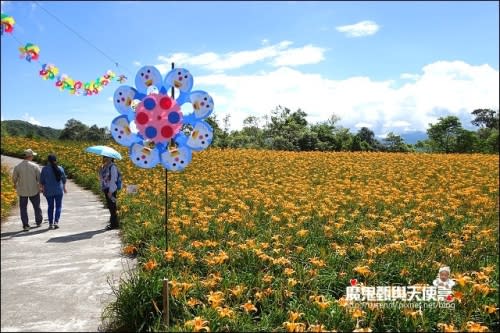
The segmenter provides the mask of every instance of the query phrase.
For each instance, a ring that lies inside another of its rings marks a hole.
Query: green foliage
[[[387,151],[392,152],[405,152],[409,151],[409,147],[408,146],[401,137],[401,136],[397,135],[392,132],[390,132],[384,140],[384,146]]]
[[[243,129],[230,131],[230,113],[223,117],[222,126],[214,113],[206,120],[215,132],[211,147],[222,148],[234,148],[265,149],[291,151],[360,151],[419,152],[470,153],[476,152],[487,153],[499,153],[498,122],[498,111],[487,109],[477,109],[472,112],[475,118],[471,123],[479,127],[476,132],[464,129],[456,116],[441,117],[436,124],[430,124],[427,133],[429,140],[420,141],[413,145],[407,144],[403,137],[391,132],[381,143],[376,139],[373,131],[363,126],[355,135],[347,129],[336,125],[341,119],[333,113],[326,121],[310,125],[306,119],[307,113],[299,109],[295,111],[283,106],[277,106],[270,114],[262,117],[249,116],[243,120]],[[1,121],[2,136],[21,136],[35,139],[44,138],[78,141],[82,140],[94,143],[103,143],[112,139],[109,131],[106,127],[100,128],[95,124],[90,127],[75,119],[69,119],[62,130],[33,125],[24,121]],[[262,126],[261,121],[265,122]]]
[[[499,153],[499,141],[498,137],[499,125],[499,115],[498,110],[482,109],[476,109],[471,113],[476,116],[472,123],[473,125],[480,127],[477,133],[477,151],[485,153]]]
[[[44,127],[36,125],[20,120],[7,120],[1,122],[1,131],[3,137],[11,136],[16,137],[24,137],[32,139],[50,139],[55,140],[57,139],[66,140],[96,142],[106,142],[112,138],[107,127],[99,128],[96,124],[89,127],[76,119],[70,119],[65,123],[65,128],[61,130],[48,127]]]
[[[458,134],[456,140],[455,152],[462,153],[471,153],[476,151],[477,143],[477,136],[475,132],[463,129],[458,132]]]
[[[74,119],[71,119],[66,122],[65,127],[62,131],[59,137],[60,140],[82,140],[92,142],[105,142],[112,138],[108,129],[104,127],[100,129],[98,126],[94,125],[89,128],[88,126],[79,121]]]
[[[88,126],[79,121],[74,119],[71,119],[66,122],[65,127],[62,132],[59,138],[59,139],[64,140],[76,140],[81,137],[82,137],[84,133],[88,130]]]
[[[273,111],[272,110],[271,121],[266,127],[265,136],[271,139],[271,149],[280,150],[300,150],[300,146],[299,141],[307,129],[307,120],[304,118],[308,115],[303,111],[299,109],[293,112],[285,107],[279,106]]]
[[[471,123],[480,127],[477,132],[467,130],[463,128],[459,120],[456,116],[440,117],[437,124],[431,124],[427,132],[429,140],[417,143],[416,148],[420,151],[454,153],[471,153],[475,152],[488,153],[499,153],[498,126],[498,111],[487,109],[477,109],[471,113],[476,117]]]
[[[242,129],[229,132],[229,114],[223,120],[224,125],[222,129],[214,115],[207,120],[214,129],[214,140],[212,146],[222,148],[241,148],[264,149],[291,151],[371,151],[469,153],[475,152],[490,153],[498,153],[498,111],[479,109],[472,112],[476,117],[473,123],[482,127],[476,132],[470,131],[463,128],[458,118],[454,116],[443,117],[435,124],[429,124],[430,128],[427,130],[428,140],[420,141],[413,145],[406,143],[403,137],[391,132],[381,143],[376,139],[374,132],[367,127],[363,127],[355,134],[337,124],[340,119],[337,115],[332,114],[327,121],[309,125],[306,119],[307,113],[300,109],[293,111],[286,107],[279,106],[272,110],[270,116],[266,115],[260,119],[254,116],[249,116],[244,120]],[[264,126],[259,125],[261,120],[265,121]]]
[[[493,153],[499,153],[499,144],[500,146],[499,137],[499,131],[500,130],[496,129],[490,132],[487,138],[484,143],[484,152]]]
[[[370,150],[375,150],[376,148],[379,144],[377,140],[375,139],[375,135],[373,131],[366,127],[362,127],[358,132],[358,133],[355,135],[359,137],[361,143],[361,147],[363,151]]]
[[[431,144],[433,151],[449,153],[457,151],[457,138],[463,133],[463,129],[461,124],[459,118],[455,116],[448,116],[446,117],[440,117],[438,123],[434,124],[429,124],[429,128],[427,131]]]
[[[16,136],[32,138],[36,138],[57,139],[59,136],[62,130],[50,128],[51,127],[44,127],[32,124],[28,122],[20,120],[6,120],[1,122],[1,128],[2,136]]]
[[[351,142],[350,150],[353,151],[362,151],[361,141],[360,137],[356,135],[357,136],[354,136]]]
[[[499,117],[498,110],[484,109],[477,109],[472,112],[472,115],[476,116],[475,117],[475,118],[471,123],[476,126],[484,128],[493,129],[499,129]]]

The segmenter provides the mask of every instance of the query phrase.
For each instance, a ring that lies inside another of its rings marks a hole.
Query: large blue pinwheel
[[[158,69],[153,66],[144,66],[137,73],[135,79],[135,87],[124,85],[118,87],[114,94],[114,105],[120,115],[111,121],[111,134],[115,141],[121,145],[129,147],[129,157],[135,165],[142,168],[153,168],[159,163],[168,170],[175,171],[182,171],[190,162],[192,158],[192,151],[200,151],[206,149],[213,140],[213,130],[209,124],[204,121],[213,111],[214,103],[212,98],[207,92],[199,90],[191,91],[193,86],[193,78],[188,70],[181,68],[173,68],[163,79]],[[177,88],[180,93],[176,100],[166,95],[172,87]],[[183,116],[181,106],[186,103],[192,104],[192,111]]]

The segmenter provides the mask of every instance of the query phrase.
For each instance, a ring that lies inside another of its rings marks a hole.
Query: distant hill
[[[420,141],[428,139],[427,133],[422,131],[416,131],[412,132],[408,132],[400,134],[400,135],[404,140],[407,144],[415,144],[419,141]]]
[[[62,131],[63,130],[58,129],[54,129],[50,127],[44,127],[32,124],[28,122],[20,120],[6,120],[1,122],[1,136],[13,136],[30,137],[34,137],[50,139],[58,139]]]

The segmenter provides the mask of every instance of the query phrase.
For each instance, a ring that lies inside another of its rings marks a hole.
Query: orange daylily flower
[[[241,305],[241,308],[243,308],[245,312],[249,313],[250,312],[257,312],[258,310],[251,302],[249,299],[245,304]]]

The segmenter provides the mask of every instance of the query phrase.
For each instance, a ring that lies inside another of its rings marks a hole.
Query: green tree
[[[10,136],[9,132],[7,128],[4,123],[5,122],[1,122],[1,127],[0,134],[3,138],[4,137]]]
[[[416,151],[419,152],[432,152],[432,148],[430,140],[419,140],[414,146]]]
[[[65,127],[62,131],[60,135],[59,139],[64,140],[83,140],[81,139],[85,137],[85,133],[89,130],[88,126],[79,121],[72,118],[66,122]]]
[[[222,147],[222,142],[224,139],[224,134],[220,126],[216,117],[216,113],[215,115],[214,113],[208,117],[205,121],[212,127],[213,131],[213,137],[212,146],[215,147]]]
[[[499,126],[499,114],[497,110],[485,109],[476,109],[471,113],[476,117],[471,123],[476,126],[480,127],[476,134],[477,139],[476,142],[477,149],[481,152],[486,153],[499,153],[499,142],[498,138]]]
[[[230,115],[229,113],[225,115],[223,119],[223,127],[221,139],[221,146],[222,148],[226,148],[229,147],[229,138],[230,132],[229,134],[230,124]]]
[[[298,145],[300,150],[303,151],[311,151],[318,150],[319,143],[320,143],[318,139],[318,134],[314,132],[309,129],[304,130],[306,131],[301,132],[301,135],[298,141]]]
[[[350,150],[353,151],[363,151],[361,143],[362,141],[358,135],[354,135],[351,142]]]
[[[32,139],[35,138],[35,135],[33,130],[29,130],[27,134],[26,133],[26,138]]]
[[[457,137],[456,138],[456,143],[454,151],[460,153],[471,153],[475,151],[477,146],[478,140],[477,134],[475,132],[464,129],[461,129],[458,133]]]
[[[499,148],[500,144],[499,139],[499,131],[500,130],[496,129],[492,130],[490,134],[484,143],[484,152],[491,153],[499,153]]]
[[[439,117],[437,124],[429,124],[429,129],[427,130],[427,134],[430,140],[433,150],[436,151],[448,153],[455,152],[457,151],[457,138],[461,135],[463,135],[463,130],[462,126],[458,117],[454,116],[449,116],[445,117]]]
[[[333,129],[334,136],[337,143],[337,147],[338,151],[350,151],[352,146],[353,142],[354,135],[349,131],[349,129],[341,127],[340,127]]]
[[[341,146],[335,135],[334,131],[335,127],[333,122],[329,120],[329,121],[313,125],[311,125],[310,130],[311,132],[316,134],[317,141],[315,150],[326,151],[339,151],[341,148]]]
[[[239,133],[239,135],[245,138],[246,143],[240,147],[251,148],[263,148],[264,144],[263,130],[259,127],[259,119],[254,116],[249,116],[243,120],[243,129]]]
[[[472,115],[476,116],[475,117],[475,119],[471,121],[472,124],[479,127],[483,128],[494,129],[499,129],[499,115],[497,110],[485,109],[477,109],[472,112]]]
[[[300,150],[299,140],[303,136],[308,124],[306,118],[307,114],[303,111],[299,109],[293,112],[285,107],[279,106],[272,111],[271,121],[267,125],[264,132],[265,138],[269,139],[270,144],[272,149],[285,150]]]
[[[405,152],[409,150],[407,145],[402,137],[393,133],[394,132],[390,132],[384,140],[384,146],[387,151],[394,152]]]
[[[112,137],[107,133],[107,128],[100,128],[96,125],[93,125],[85,131],[82,138],[84,140],[95,142],[100,142],[104,143]]]
[[[363,151],[372,150],[379,150],[380,148],[380,143],[375,139],[375,135],[373,131],[366,127],[362,127],[358,132],[356,135],[360,140],[360,144],[361,148]],[[362,143],[365,142],[365,144]]]

